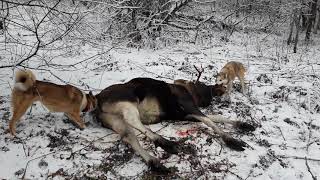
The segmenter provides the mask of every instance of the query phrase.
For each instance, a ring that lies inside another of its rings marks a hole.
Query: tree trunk
[[[301,18],[302,19],[301,22],[301,28],[303,32],[307,27],[307,23],[308,17],[309,16],[305,15],[305,13],[302,13]]]
[[[314,34],[317,34],[317,31],[319,27],[320,17],[320,11],[318,10],[317,9],[316,16],[314,25],[314,29],[313,30]]]
[[[4,25],[3,24],[2,17],[0,20],[0,30],[3,30],[4,29]]]
[[[253,8],[252,9],[253,0],[249,0],[248,11],[247,13],[250,14],[248,13],[252,13],[251,12]]]
[[[289,36],[287,40],[287,45],[290,45],[292,42],[292,37],[294,26],[295,21],[295,17],[296,17],[294,13],[296,12],[293,12],[292,18],[290,23],[290,27]]]
[[[236,17],[238,18],[239,17],[239,13],[240,9],[239,0],[236,0]]]
[[[320,29],[320,6],[318,9],[318,18],[317,27],[315,28]]]
[[[308,19],[307,26],[306,35],[305,40],[308,41],[310,40],[310,36],[313,25],[314,21],[315,23],[317,8],[317,0],[312,0],[314,1],[310,2],[310,15]]]
[[[302,13],[300,9],[299,13],[298,10],[295,14],[295,18],[294,18],[296,29],[296,35],[294,41],[294,48],[293,50],[295,54],[297,51],[297,46],[299,38],[300,26],[300,21],[302,17]]]
[[[315,35],[317,32],[319,28],[320,30],[320,5],[318,6],[317,7],[316,20],[315,19],[314,31]],[[319,2],[318,3],[319,5]]]

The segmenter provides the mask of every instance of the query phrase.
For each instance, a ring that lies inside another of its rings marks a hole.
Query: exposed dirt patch
[[[272,80],[265,74],[261,74],[255,79],[258,81],[262,83],[267,83],[272,84]]]

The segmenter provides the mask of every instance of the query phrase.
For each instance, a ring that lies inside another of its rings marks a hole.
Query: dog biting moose
[[[201,122],[214,130],[229,148],[239,151],[243,151],[247,144],[241,140],[233,138],[232,136],[218,127],[216,123],[224,123],[233,125],[233,127],[245,131],[254,131],[255,127],[245,122],[228,119],[220,115],[215,115],[207,116],[200,111],[198,107],[208,107],[212,102],[212,98],[216,96],[221,96],[227,91],[223,84],[209,85],[200,82],[199,79],[204,69],[199,69],[195,67],[199,74],[195,82],[180,79],[175,80],[173,84],[150,78],[135,78],[123,84],[115,84],[108,87],[95,96],[91,93],[85,94],[77,88],[70,85],[57,85],[52,83],[37,81],[33,73],[29,70],[23,71],[21,70],[16,73],[16,80],[14,88],[12,92],[12,104],[13,114],[9,125],[11,134],[15,136],[15,124],[30,106],[35,101],[39,101],[46,106],[49,110],[57,112],[64,112],[81,128],[86,127],[80,117],[80,111],[93,111],[94,116],[106,127],[110,128],[120,135],[123,141],[131,145],[135,152],[140,155],[153,172],[169,173],[168,169],[160,163],[159,159],[149,154],[140,144],[135,133],[136,130],[148,137],[153,143],[169,153],[174,154],[187,151],[183,144],[169,140],[152,131],[143,125],[157,123],[167,120]]]

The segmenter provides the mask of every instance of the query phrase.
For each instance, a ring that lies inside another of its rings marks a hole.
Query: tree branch
[[[49,8],[49,10],[45,15],[39,22],[36,26],[35,24],[35,29],[34,31],[37,41],[35,46],[32,47],[35,47],[30,50],[35,49],[33,53],[30,54],[25,58],[21,60],[17,63],[9,65],[0,66],[0,69],[5,68],[14,67],[22,65],[23,63],[31,58],[37,54],[41,46],[41,39],[39,37],[38,31],[40,26],[43,22],[44,20],[51,12],[61,1],[62,0],[58,0],[58,2],[51,8]],[[30,0],[29,2],[31,2]]]

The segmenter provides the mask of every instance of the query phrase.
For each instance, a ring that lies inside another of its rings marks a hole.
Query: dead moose
[[[143,124],[149,124],[158,123],[165,120],[184,121],[202,122],[213,129],[219,135],[226,145],[232,149],[239,151],[243,151],[246,143],[241,140],[234,139],[231,135],[225,132],[218,127],[215,123],[228,123],[244,131],[252,131],[256,128],[247,123],[238,121],[232,121],[219,115],[214,115],[209,117],[203,114],[199,109],[197,103],[195,103],[194,98],[184,86],[177,84],[172,84],[149,78],[135,78],[126,83],[111,85],[96,95],[98,102],[98,106],[95,112],[97,117],[105,127],[111,128],[121,136],[123,141],[131,145],[135,152],[141,156],[146,162],[152,171],[163,173],[169,173],[169,170],[161,164],[159,160],[151,155],[144,149],[140,145],[134,130],[138,130],[153,142],[169,153],[176,154],[184,150],[183,145],[177,142],[168,140],[144,126]],[[217,85],[211,86],[200,85],[207,90],[198,92],[206,92],[205,94],[198,94],[211,100],[212,96],[217,95],[221,95],[221,86]],[[205,95],[208,89],[210,96]]]

